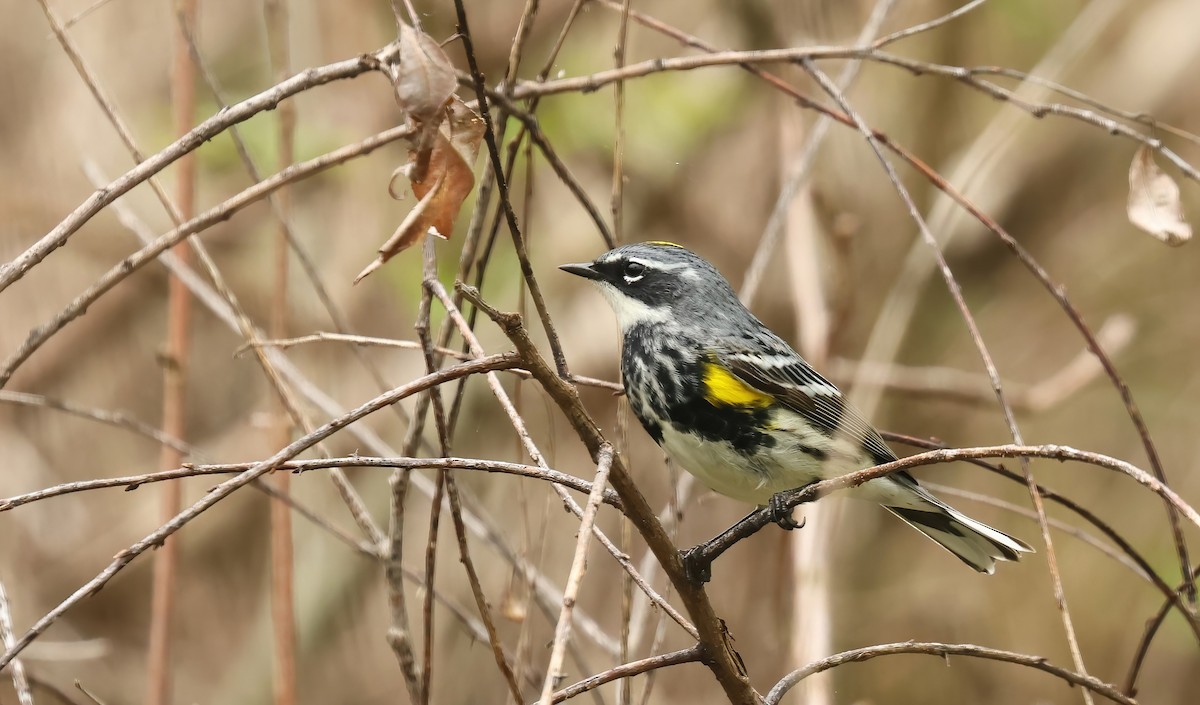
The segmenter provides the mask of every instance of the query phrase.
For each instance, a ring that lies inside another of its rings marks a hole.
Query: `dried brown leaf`
[[[393,71],[392,77],[397,101],[400,108],[415,120],[422,123],[433,123],[435,129],[442,116],[442,109],[456,90],[456,79],[453,66],[437,42],[428,35],[401,23],[398,42],[399,46],[399,60]]]
[[[426,194],[408,214],[390,238],[379,248],[377,258],[361,271],[354,280],[355,284],[376,270],[394,255],[417,243],[423,234],[430,231],[429,223],[427,214],[436,196],[436,182],[435,189]]]
[[[428,212],[429,225],[443,238],[448,238],[452,232],[459,210],[474,186],[474,166],[483,136],[484,126],[482,119],[456,96],[449,107],[449,117],[439,131],[430,156],[428,168],[424,174],[413,174],[412,188],[415,195],[421,198],[434,192],[434,200]]]
[[[1192,238],[1192,229],[1184,217],[1180,196],[1180,189],[1173,179],[1159,168],[1153,158],[1153,151],[1143,144],[1136,152],[1129,171],[1130,190],[1127,205],[1127,215],[1132,224],[1171,246],[1179,246]]]
[[[390,238],[380,247],[378,257],[357,276],[356,283],[377,269],[390,258],[418,242],[428,232],[444,239],[449,237],[463,203],[474,187],[474,167],[485,130],[483,120],[457,97],[453,97],[444,117],[438,120],[440,126],[434,135],[427,159],[427,168],[419,175],[415,167],[421,145],[415,145],[412,151],[413,161],[394,172],[388,186],[389,193],[396,197],[396,181],[402,176],[410,179],[413,192],[419,201]]]

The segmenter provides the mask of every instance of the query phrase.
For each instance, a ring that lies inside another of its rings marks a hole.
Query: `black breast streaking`
[[[775,446],[777,439],[759,429],[768,428],[770,408],[715,405],[706,400],[703,385],[703,344],[662,329],[661,325],[637,324],[625,334],[622,355],[622,371],[626,392],[632,409],[647,432],[657,443],[662,444],[663,425],[668,424],[677,432],[695,434],[708,441],[729,443],[738,451],[751,454],[761,449]]]

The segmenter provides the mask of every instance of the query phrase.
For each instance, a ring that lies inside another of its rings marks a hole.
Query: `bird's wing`
[[[859,441],[864,449],[877,464],[895,460],[896,456],[862,414],[847,402],[837,387],[819,374],[798,355],[779,340],[778,345],[756,350],[734,343],[722,343],[717,345],[712,352],[717,362],[750,387],[772,396],[783,406],[796,413],[831,437],[835,435]]]

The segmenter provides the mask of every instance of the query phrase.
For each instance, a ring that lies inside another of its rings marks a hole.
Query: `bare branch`
[[[701,661],[703,657],[701,645],[697,644],[684,649],[624,664],[589,677],[553,694],[552,703],[559,703],[615,680],[627,678],[671,666]]]
[[[932,20],[887,35],[871,43],[872,47],[878,49],[900,40],[922,33],[927,32],[946,24],[968,13],[983,4],[987,0],[971,0],[952,11]]]
[[[932,250],[939,270],[980,356],[1002,411],[1005,422],[1015,444],[1024,442],[1013,411],[1005,395],[997,368],[975,320],[966,303],[959,284],[953,274],[936,239],[926,224],[917,207],[873,133],[861,116],[856,113],[830,78],[810,61],[804,61],[803,66],[852,119],[874,153],[918,228],[921,238]],[[1086,669],[1069,610],[1056,555],[1042,499],[1027,458],[1022,458],[1021,463],[1029,494],[1038,517],[1056,601],[1076,669],[1086,675]],[[1081,692],[1086,705],[1093,705],[1091,695],[1086,690]]]
[[[378,410],[428,388],[465,375],[474,374],[515,366],[520,363],[518,356],[511,353],[503,353],[479,360],[460,364],[420,378],[377,397],[295,441],[250,469],[218,485],[197,502],[135,544],[124,550],[100,573],[40,619],[10,648],[0,658],[0,669],[5,666],[36,638],[79,602],[97,592],[134,559],[180,529],[197,516],[241,487],[277,468],[280,464],[358,420]]]
[[[658,559],[693,619],[708,665],[730,701],[736,705],[755,705],[757,697],[723,623],[718,618],[702,586],[687,579],[679,553],[619,457],[614,459],[610,480],[625,506],[625,513]],[[458,289],[497,324],[517,347],[529,370],[559,407],[595,458],[606,442],[597,426],[580,402],[577,391],[548,366],[529,337],[519,316],[500,312],[483,301],[477,291],[460,285]]]
[[[1074,672],[1051,664],[1043,657],[1005,651],[969,644],[950,644],[923,642],[903,642],[872,646],[840,653],[810,664],[787,675],[774,686],[766,697],[766,705],[777,705],[785,694],[800,681],[814,674],[848,663],[865,661],[876,657],[897,654],[926,654],[945,658],[954,655],[1008,662],[1047,672],[1073,685],[1078,685],[1123,705],[1137,705],[1136,701],[1122,693],[1113,686],[1088,675]]]
[[[598,452],[597,469],[592,488],[582,515],[575,548],[565,588],[561,611],[556,625],[552,648],[539,701],[540,705],[551,705],[554,686],[562,676],[560,672],[571,630],[571,617],[586,567],[588,550],[591,544],[592,533],[597,511],[603,497],[603,491],[612,465],[614,454],[611,445],[603,445]]]
[[[482,619],[487,630],[488,640],[494,653],[497,664],[510,690],[515,702],[521,702],[521,694],[511,667],[507,661],[491,615],[491,610],[484,595],[468,549],[467,539],[463,522],[458,490],[453,475],[446,475],[446,488],[450,506],[450,512],[454,525],[460,551],[460,558],[465,570]]]
[[[556,483],[585,494],[592,492],[592,483],[569,474],[542,467],[482,459],[451,457],[440,458],[352,456],[289,461],[280,464],[276,470],[299,473],[331,468],[379,468],[460,470],[507,474]],[[118,477],[86,480],[64,483],[40,490],[10,497],[0,500],[0,513],[26,504],[69,494],[100,489],[123,487],[126,491],[134,491],[144,484],[208,475],[236,474],[253,468],[258,462],[223,464],[191,464],[175,469]],[[604,502],[618,509],[622,506],[618,496],[612,489],[604,493]]]
[[[91,196],[50,232],[11,262],[0,267],[0,292],[19,279],[52,252],[66,243],[70,237],[99,211],[136,186],[231,126],[274,107],[281,101],[305,90],[331,82],[355,77],[378,68],[392,59],[396,51],[393,44],[373,53],[319,67],[307,69],[289,79],[220,112],[201,123],[188,133]],[[0,376],[0,386],[7,381],[7,376]]]
[[[118,283],[180,241],[224,220],[273,191],[325,169],[370,152],[384,145],[412,134],[412,129],[402,126],[385,131],[361,142],[338,149],[316,158],[299,163],[245,190],[161,236],[152,243],[121,261],[75,299],[51,321],[32,330],[23,345],[6,359],[0,371],[0,387],[4,386],[18,367],[35,351],[68,323],[81,315],[94,302]]]
[[[968,448],[933,450],[913,455],[891,462],[815,483],[804,488],[783,493],[781,505],[789,508],[818,499],[834,491],[856,487],[870,480],[914,467],[980,458],[1043,458],[1064,461],[1076,461],[1116,471],[1126,475],[1164,499],[1191,522],[1200,528],[1200,514],[1172,490],[1145,471],[1125,461],[1101,454],[1053,444],[1034,446],[1008,444],[1003,445]],[[707,544],[698,557],[707,560],[715,558],[737,542],[751,535],[771,522],[771,511],[768,507],[751,514],[728,531]]]
[[[15,645],[12,619],[8,596],[2,580],[0,582],[0,642],[6,650],[11,650]],[[32,694],[24,666],[20,659],[13,659],[10,664],[12,683],[20,705],[33,705]]]

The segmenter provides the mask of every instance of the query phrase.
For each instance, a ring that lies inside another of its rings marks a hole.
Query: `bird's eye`
[[[623,273],[625,280],[630,283],[638,280],[644,275],[646,268],[644,264],[632,260],[625,265]]]

